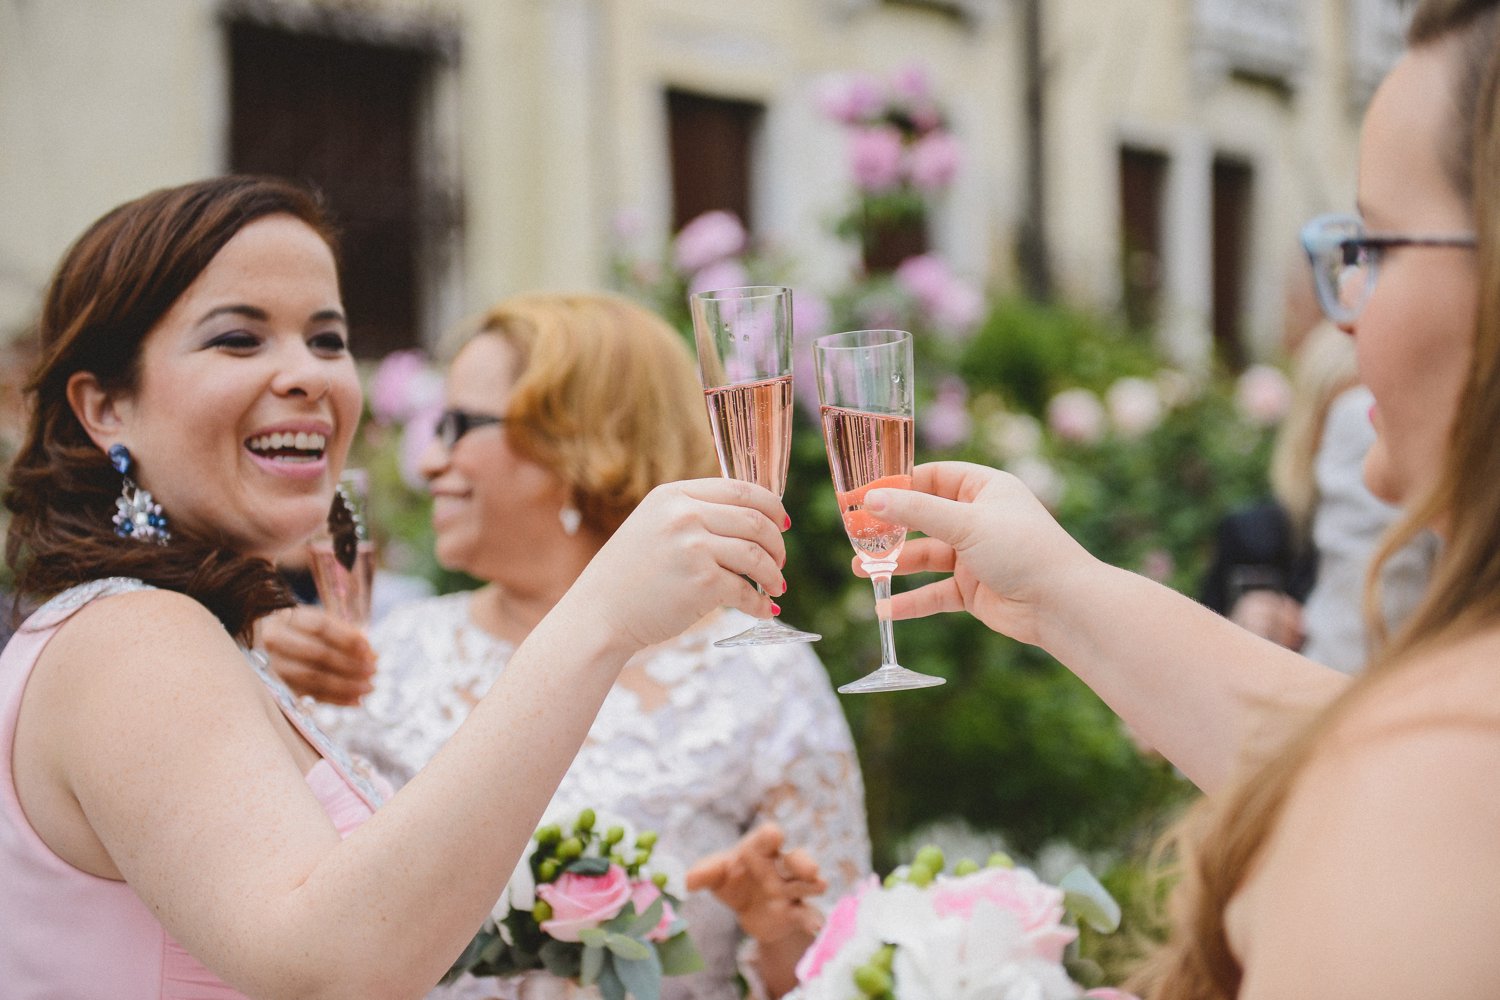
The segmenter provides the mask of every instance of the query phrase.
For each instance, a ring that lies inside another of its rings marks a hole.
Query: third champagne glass
[[[821,337],[813,344],[825,444],[844,527],[864,570],[869,573],[875,592],[881,647],[881,664],[875,671],[838,689],[843,694],[911,689],[943,684],[945,679],[912,671],[896,663],[890,613],[891,577],[906,536],[906,528],[877,519],[864,510],[864,496],[871,488],[911,488],[914,455],[913,358],[911,334],[903,331],[870,329]]]
[[[756,483],[782,497],[789,463],[793,410],[791,354],[791,289],[778,286],[755,286],[695,293],[690,298],[699,369],[721,471],[727,477]],[[761,621],[744,632],[714,642],[715,647],[816,641],[820,636],[773,621]]]

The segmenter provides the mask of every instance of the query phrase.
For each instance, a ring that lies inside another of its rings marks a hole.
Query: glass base
[[[844,694],[886,692],[930,687],[944,684],[947,679],[913,671],[895,664],[884,664],[875,671],[855,681],[839,686],[838,692]]]
[[[738,634],[715,641],[712,645],[719,648],[767,645],[797,642],[811,642],[820,640],[822,635],[801,631],[774,620],[762,620],[750,628]]]

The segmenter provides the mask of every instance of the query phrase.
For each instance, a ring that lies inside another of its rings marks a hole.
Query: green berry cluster
[[[604,875],[611,864],[621,866],[632,881],[641,878],[641,869],[650,861],[658,834],[649,830],[637,834],[632,845],[625,844],[625,830],[617,824],[600,831],[594,810],[587,808],[581,811],[570,827],[553,823],[539,827],[533,838],[537,846],[530,859],[536,883],[551,883],[566,872],[587,875]],[[551,918],[550,906],[539,898],[532,912],[538,922]],[[659,889],[665,889],[667,875],[657,872],[650,878]]]

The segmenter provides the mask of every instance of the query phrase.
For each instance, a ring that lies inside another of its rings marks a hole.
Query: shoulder
[[[1500,993],[1500,957],[1486,940],[1500,915],[1500,805],[1495,776],[1500,773],[1500,680],[1494,665],[1500,657],[1500,634],[1487,634],[1417,657],[1359,691],[1316,743],[1290,791],[1247,893],[1254,901],[1248,923],[1246,998],[1290,995],[1313,985],[1318,996],[1489,995]]]

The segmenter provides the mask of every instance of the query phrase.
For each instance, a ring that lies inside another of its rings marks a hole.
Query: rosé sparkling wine
[[[367,625],[370,616],[375,550],[374,542],[366,540],[358,542],[353,570],[346,569],[335,555],[332,542],[326,539],[310,543],[309,558],[316,588],[325,610],[336,618],[360,626]]]
[[[867,570],[890,572],[905,541],[906,528],[875,518],[863,509],[864,497],[870,488],[911,488],[914,447],[914,423],[911,417],[870,413],[824,405],[821,412],[825,440],[834,486],[847,535]]]
[[[756,483],[780,497],[784,494],[792,432],[793,400],[792,377],[785,376],[708,389],[705,398],[721,470],[726,477]]]

